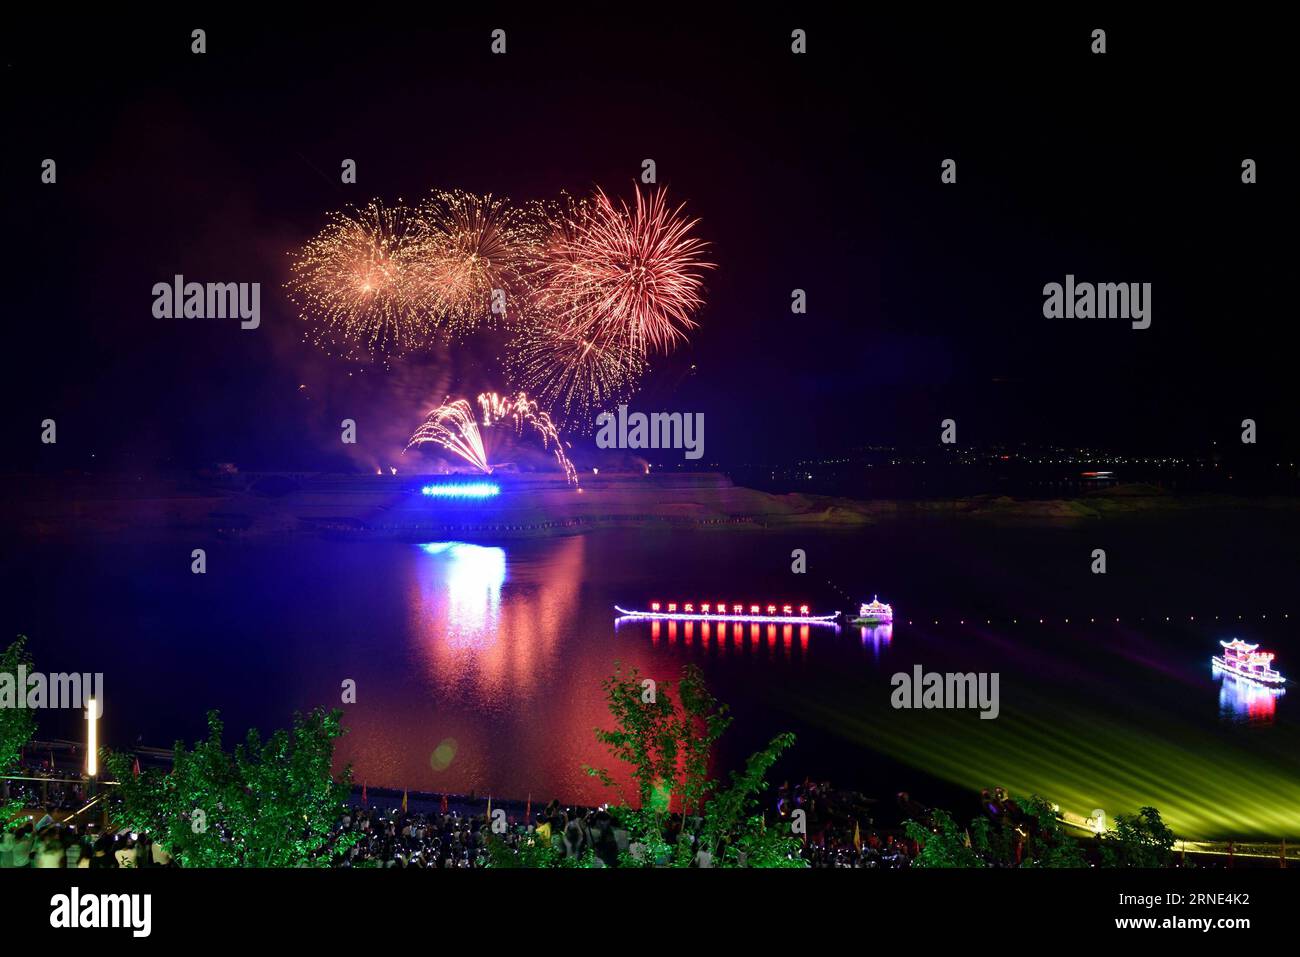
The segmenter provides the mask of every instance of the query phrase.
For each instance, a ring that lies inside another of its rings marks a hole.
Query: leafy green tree
[[[594,850],[589,849],[577,858],[568,858],[550,842],[529,836],[522,837],[517,847],[513,847],[497,836],[490,836],[486,842],[486,866],[493,868],[511,869],[532,868],[591,868],[596,866]]]
[[[0,687],[9,686],[14,697],[13,701],[0,707],[0,774],[11,773],[18,765],[22,750],[32,738],[37,728],[32,709],[13,707],[17,700],[17,695],[26,695],[26,688],[18,686],[18,668],[23,665],[29,673],[33,667],[32,659],[26,649],[26,637],[20,636],[0,654]],[[0,825],[6,827],[15,822],[23,803],[15,798],[0,804]]]
[[[671,684],[665,681],[648,687],[636,667],[624,673],[620,663],[615,662],[615,673],[601,683],[616,727],[612,730],[596,729],[597,740],[606,745],[614,757],[628,765],[638,791],[638,805],[666,815],[674,797],[679,797],[684,814],[698,807],[711,784],[707,775],[708,760],[714,745],[731,723],[725,704],[720,706],[705,687],[701,671],[695,665],[684,666],[677,688],[681,704],[675,700]],[[607,770],[585,767],[587,773],[600,779],[606,786],[622,791]]]
[[[926,868],[977,868],[987,866],[972,845],[974,840],[961,830],[948,812],[935,809],[931,814],[931,826],[927,827],[913,819],[903,823],[906,836],[920,845],[920,851],[911,866]]]
[[[1172,848],[1175,840],[1173,833],[1164,823],[1157,808],[1146,806],[1140,808],[1136,815],[1117,815],[1114,833],[1105,836],[1101,842],[1102,866],[1124,868],[1161,868],[1170,866],[1173,856]]]
[[[1075,839],[1066,832],[1052,804],[1038,795],[1034,795],[1020,805],[1033,822],[1028,837],[1028,847],[1020,866],[1046,868],[1081,868],[1087,866],[1087,861],[1083,850]]]
[[[760,795],[769,787],[765,776],[783,752],[795,744],[795,734],[787,732],[778,735],[763,749],[750,756],[743,771],[731,773],[731,786],[715,795],[705,810],[700,844],[713,856],[716,866],[778,867],[805,866],[800,854],[801,842],[785,827],[768,829],[761,813]]]
[[[730,786],[722,790],[707,773],[714,746],[732,722],[726,705],[720,705],[707,688],[699,667],[686,664],[676,687],[676,701],[668,683],[658,684],[650,697],[636,668],[625,673],[617,663],[615,674],[602,683],[616,726],[614,730],[596,729],[597,737],[618,759],[629,765],[639,793],[639,807],[611,807],[611,814],[628,831],[631,843],[640,844],[640,857],[625,852],[619,861],[626,866],[692,866],[700,850],[708,854],[713,867],[803,866],[798,839],[780,829],[767,829],[758,799],[767,786],[766,773],[784,751],[794,743],[794,734],[777,735],[764,749],[751,756],[741,772],[732,772]],[[683,826],[675,843],[666,836],[667,816],[675,796],[680,800]],[[590,767],[586,770],[610,786],[615,786],[611,773]]]
[[[182,866],[213,867],[283,867],[328,866],[332,857],[346,850],[357,838],[353,835],[339,837],[334,830],[351,789],[350,768],[337,781],[331,776],[334,741],[343,734],[340,711],[315,710],[305,715],[295,713],[291,730],[279,729],[263,742],[255,729],[230,753],[222,746],[223,725],[216,711],[208,712],[208,738],[187,751],[182,741],[176,743],[172,771],[149,770],[135,778],[129,754],[106,754],[105,764],[118,780],[124,803],[122,818],[132,829],[153,834]]]
[[[730,786],[722,789],[707,773],[715,744],[731,723],[729,715],[708,690],[698,667],[685,665],[675,687],[665,681],[650,688],[635,668],[626,671],[616,662],[614,675],[601,682],[615,727],[611,730],[597,729],[595,734],[616,759],[627,765],[638,793],[633,805],[608,770],[590,767],[584,770],[621,794],[623,802],[608,809],[617,826],[628,831],[630,849],[619,854],[620,867],[692,866],[700,850],[710,855],[712,867],[756,867],[803,866],[799,841],[780,827],[768,828],[761,813],[760,796],[767,787],[766,772],[794,741],[793,734],[778,735],[763,749],[750,757],[742,771],[731,773]],[[553,848],[525,845],[516,850],[499,841],[492,841],[489,862],[492,866],[592,866],[595,855],[557,865]],[[675,841],[669,826],[674,800],[680,808],[680,826]]]

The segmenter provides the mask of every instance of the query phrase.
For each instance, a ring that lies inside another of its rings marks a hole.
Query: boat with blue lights
[[[679,621],[811,624],[834,624],[839,616],[835,613],[824,615],[812,614],[809,605],[712,602],[673,602],[651,601],[648,610],[626,609],[615,604],[615,609],[625,618],[633,619]]]
[[[1279,686],[1285,684],[1286,678],[1270,666],[1275,656],[1272,652],[1258,651],[1258,644],[1249,644],[1237,638],[1229,642],[1219,641],[1224,650],[1221,656],[1212,656],[1213,667],[1216,671],[1249,681],[1269,686]]]
[[[873,600],[868,603],[862,603],[857,616],[851,620],[853,624],[872,625],[893,623],[893,610],[891,604],[879,602],[878,596],[873,596]]]

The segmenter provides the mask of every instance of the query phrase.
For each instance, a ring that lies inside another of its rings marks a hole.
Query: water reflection
[[[1271,725],[1275,720],[1277,699],[1285,693],[1284,689],[1270,687],[1221,672],[1215,667],[1214,674],[1222,679],[1219,695],[1220,715],[1224,718],[1239,723]]]
[[[644,619],[625,616],[615,619],[615,631],[627,630],[634,634],[648,634],[651,646],[694,647],[715,652],[720,657],[736,652],[766,651],[769,658],[774,658],[779,649],[786,659],[791,659],[796,649],[802,657],[811,651],[814,627],[808,624],[786,624],[742,622],[708,622]],[[861,629],[865,633],[878,633],[880,642],[887,644],[892,633],[892,625]],[[815,629],[823,639],[840,634],[841,628],[836,626]]]
[[[440,542],[420,545],[420,549],[437,560],[420,566],[424,573],[419,576],[422,607],[435,615],[441,612],[445,620],[445,640],[456,645],[481,645],[495,632],[499,624],[502,588],[506,579],[506,555],[504,549],[459,542]]]
[[[882,648],[888,647],[892,639],[893,623],[870,626],[863,626],[859,628],[863,647],[870,646],[877,661],[879,660]]]
[[[553,666],[566,627],[575,617],[583,563],[583,539],[575,537],[559,543],[545,564],[510,564],[505,549],[462,542],[438,542],[419,545],[420,561],[413,562],[408,604],[410,630],[435,694],[492,706],[532,697],[539,676]]]

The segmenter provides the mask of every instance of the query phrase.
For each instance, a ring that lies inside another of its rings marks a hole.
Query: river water
[[[1282,673],[1299,674],[1296,518],[1285,512],[1245,511],[1117,520],[1085,526],[994,525],[972,520],[891,523],[849,532],[612,530],[532,541],[207,543],[207,574],[191,574],[188,544],[30,548],[4,561],[6,631],[27,634],[39,671],[104,672],[105,706],[101,735],[110,746],[167,745],[202,734],[205,710],[220,707],[232,742],[248,727],[283,727],[293,710],[324,704],[343,707],[348,733],[337,750],[359,782],[417,789],[593,803],[615,797],[584,772],[583,764],[609,764],[592,730],[608,724],[600,684],[618,660],[659,681],[672,680],[685,662],[696,662],[734,717],[715,770],[724,772],[778,731],[794,730],[799,741],[776,768],[776,779],[812,776],[889,800],[898,791],[964,812],[982,785],[1040,793],[1076,813],[1121,813],[1151,803],[1186,837],[1300,837],[1300,689],[1265,695],[1213,675],[1208,661],[1221,640],[1236,635],[1274,650]],[[652,601],[809,603],[816,612],[846,609],[876,593],[894,604],[899,618],[892,629],[664,626],[616,621],[614,606],[645,607]],[[897,710],[890,705],[892,674],[924,671],[998,673],[999,717],[982,721],[975,710]],[[39,735],[79,736],[73,715],[44,713]],[[1106,550],[1106,574],[1091,572],[1094,548]],[[791,572],[794,549],[807,554],[807,573]],[[356,704],[341,704],[342,685],[356,682]]]

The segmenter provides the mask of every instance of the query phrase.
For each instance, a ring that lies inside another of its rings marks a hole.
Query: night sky
[[[525,200],[600,187],[629,199],[644,157],[656,160],[659,182],[697,218],[715,263],[690,346],[655,361],[633,408],[705,412],[708,460],[776,460],[876,443],[935,444],[941,418],[957,418],[962,442],[1030,442],[1193,453],[1236,438],[1242,417],[1258,419],[1261,445],[1286,451],[1300,445],[1293,386],[1295,151],[1285,35],[1252,15],[1250,32],[1217,19],[1182,27],[1135,25],[1114,17],[892,20],[739,14],[717,22],[648,5],[635,26],[608,16],[493,14],[452,22],[441,13],[324,14],[297,26],[209,19],[16,27],[5,37],[6,392],[1,464],[13,468],[77,465],[190,467],[219,460],[266,468],[346,467],[338,451],[338,420],[357,418],[362,442],[392,443],[418,425],[430,397],[506,386],[488,340],[361,372],[302,341],[304,326],[283,292],[290,251],[324,226],[326,212],[373,199],[418,201],[434,188],[460,188]],[[153,319],[151,287],[179,272],[193,280],[262,283],[262,328],[241,332],[237,322]],[[1123,320],[1044,320],[1041,287],[1070,273],[1080,280],[1153,283],[1153,327],[1136,332]],[[58,448],[39,445],[40,419],[58,420]],[[790,54],[791,28],[808,30],[809,54]],[[508,30],[508,54],[489,54],[492,28]],[[808,291],[808,315],[790,314],[791,289]],[[190,54],[190,29],[207,29],[208,53]],[[57,159],[58,185],[40,184],[40,161]],[[343,158],[358,161],[358,185],[338,182]],[[1091,55],[1089,33],[1106,27],[1109,52]],[[1259,183],[1241,184],[1242,158],[1258,161]],[[940,184],[940,162],[958,161],[957,185]]]

